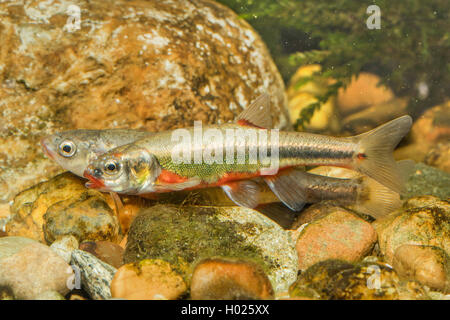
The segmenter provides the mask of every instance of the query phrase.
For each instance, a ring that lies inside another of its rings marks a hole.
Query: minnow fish
[[[334,200],[338,205],[349,206],[354,206],[357,211],[377,217],[386,215],[401,204],[399,195],[369,178],[352,171],[352,175],[347,174],[346,179],[325,177],[329,173],[321,174],[320,168],[333,168],[331,167],[320,167],[315,169],[309,174],[305,172],[301,185],[308,204],[325,200]],[[41,144],[45,153],[63,167],[77,175],[81,176],[91,160],[112,149],[152,135],[154,133],[128,129],[89,130],[79,129],[56,133],[42,139]],[[215,188],[202,189],[199,195],[200,199],[219,205],[230,205],[234,203],[230,200],[226,201]],[[263,183],[259,183],[261,190],[259,205],[278,202],[278,198]],[[117,207],[121,207],[119,198],[112,194]],[[315,170],[319,169],[318,174],[310,174]],[[164,201],[164,197],[159,199]]]
[[[370,177],[399,194],[403,192],[405,180],[405,172],[412,170],[411,165],[406,170],[399,168],[392,155],[392,151],[409,130],[412,123],[411,116],[403,116],[361,135],[350,137],[333,137],[301,132],[280,132],[268,129],[271,125],[269,99],[268,95],[262,95],[238,116],[237,122],[205,127],[204,131],[215,132],[216,136],[226,136],[230,130],[246,129],[244,140],[230,139],[214,150],[215,160],[211,162],[196,156],[214,147],[214,142],[205,139],[193,144],[174,139],[174,131],[160,132],[132,143],[114,149],[93,160],[83,174],[89,181],[86,186],[104,191],[112,191],[125,194],[138,194],[160,193],[209,187],[220,186],[235,203],[242,206],[253,208],[258,204],[260,189],[252,178],[261,177],[280,200],[293,211],[300,211],[307,199],[301,186],[301,182],[304,177],[302,170],[293,170],[293,167],[308,165],[322,165],[349,168]],[[263,149],[270,158],[276,153],[277,168],[274,172],[272,164],[260,158],[251,164],[251,152],[261,154]],[[173,149],[189,149],[183,155],[183,161],[174,161]],[[186,135],[195,139],[196,127],[183,130]],[[266,136],[266,143],[255,142],[250,136]],[[244,155],[234,151],[244,144]]]
[[[44,153],[51,159],[55,161],[64,168],[81,177],[82,177],[84,172],[90,161],[96,158],[100,155],[112,149],[152,135],[153,133],[144,131],[121,129],[93,130],[79,129],[77,130],[70,130],[50,135],[43,138],[40,142]]]

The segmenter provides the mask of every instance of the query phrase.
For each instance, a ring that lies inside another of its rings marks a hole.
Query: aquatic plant
[[[337,82],[331,84],[326,92],[317,98],[318,102],[314,103],[303,109],[297,124],[300,128],[303,123],[308,123],[314,112],[341,88],[346,86],[352,77],[365,70],[380,75],[383,83],[391,87],[397,96],[409,97],[408,109],[411,114],[417,116],[426,109],[445,100],[450,90],[450,3],[446,0],[434,0],[428,1],[412,0],[396,1],[378,0],[363,2],[352,0],[325,1],[309,0],[218,0],[228,6],[249,22],[261,35],[268,46],[286,82],[298,66],[319,62],[322,66],[322,71],[314,76],[335,78]],[[373,13],[368,8],[371,4],[380,8],[380,28],[368,29],[367,22]],[[296,85],[301,86],[307,79]]]

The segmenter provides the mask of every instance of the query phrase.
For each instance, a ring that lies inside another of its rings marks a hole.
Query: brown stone
[[[396,249],[393,261],[393,267],[400,276],[407,279],[416,280],[425,285],[433,289],[437,289],[446,293],[450,292],[450,257],[441,248],[433,246],[413,245],[406,244],[401,246]]]
[[[272,299],[274,295],[271,283],[262,269],[256,264],[250,262],[215,258],[217,259],[207,259],[199,263],[196,267],[192,275],[191,282],[191,298],[195,300],[223,300]]]
[[[107,203],[110,199],[109,195],[93,190],[89,190],[84,186],[85,180],[67,172],[56,176],[49,180],[36,185],[19,193],[14,199],[11,209],[12,219],[6,223],[6,232],[12,236],[22,236],[34,239],[44,243],[46,243],[43,230],[44,220],[44,216],[49,208],[58,203],[66,201],[75,202],[83,197],[93,197]]]
[[[169,263],[162,260],[154,259],[146,259],[136,263],[132,263],[124,265],[118,269],[111,284],[111,294],[113,298],[120,298],[134,300],[170,300],[177,299],[186,292],[187,287],[183,279],[178,273],[174,271],[172,267]]]
[[[329,259],[339,259],[351,262],[355,262],[361,259],[371,251],[377,239],[376,232],[369,223],[343,209],[335,206],[327,215],[314,221],[303,227],[298,237],[296,244],[299,266],[299,270],[304,270],[318,262]]]
[[[385,86],[379,86],[381,78],[373,74],[362,72],[358,76],[353,78],[350,84],[344,89],[340,89],[337,98],[337,104],[339,109],[342,114],[347,114],[355,112],[367,107],[387,102],[394,97],[393,91]]]
[[[395,252],[400,246],[408,244],[413,245],[420,245],[435,246],[439,247],[449,254],[450,250],[450,205],[448,201],[432,196],[419,196],[408,199],[403,206],[391,215],[385,218],[379,219],[372,223],[378,234],[378,240],[380,248],[386,262],[392,265]]]
[[[101,260],[111,265],[116,268],[120,268],[123,264],[123,255],[124,249],[119,245],[111,242],[105,241],[88,241],[80,244],[79,249],[88,252],[92,254]]]

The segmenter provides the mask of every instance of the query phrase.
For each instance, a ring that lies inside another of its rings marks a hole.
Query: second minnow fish
[[[237,134],[233,139],[227,139],[220,145],[215,145],[214,139],[210,140],[203,139],[198,143],[186,143],[180,145],[180,141],[174,138],[174,131],[161,132],[126,145],[114,149],[92,161],[83,174],[89,180],[88,187],[125,194],[138,194],[159,193],[190,189],[220,186],[237,205],[254,208],[258,203],[260,188],[251,178],[261,177],[280,200],[292,210],[297,211],[302,208],[307,198],[302,190],[301,181],[304,177],[300,170],[292,170],[292,167],[308,165],[322,165],[349,168],[369,176],[397,193],[402,193],[404,186],[406,170],[399,168],[392,156],[393,149],[409,130],[412,123],[411,117],[403,116],[361,135],[350,137],[333,137],[301,132],[280,132],[268,129],[271,125],[269,110],[269,100],[267,95],[262,95],[238,116],[236,123],[204,127],[202,133],[225,137],[230,133],[243,128],[246,136],[241,140]],[[195,127],[176,131],[194,139],[197,133]],[[213,160],[200,158],[205,154],[205,150],[214,150]],[[174,149],[183,151],[183,159],[174,159]],[[264,154],[268,155],[251,162],[252,154]],[[255,141],[252,136],[267,138]],[[234,150],[245,150],[242,154]],[[272,160],[276,160],[275,171]]]

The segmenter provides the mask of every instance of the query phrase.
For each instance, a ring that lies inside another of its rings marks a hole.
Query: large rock
[[[253,262],[262,267],[272,283],[275,293],[285,291],[295,279],[297,274],[297,257],[294,245],[288,232],[284,230],[274,222],[256,211],[240,207],[185,206],[163,205],[157,205],[143,211],[136,217],[131,226],[128,236],[128,240],[124,256],[124,263],[131,263],[146,259],[159,259],[167,261],[180,271],[189,277],[192,268],[203,259],[216,257],[235,258]]]
[[[271,95],[275,124],[279,127],[289,126],[283,82],[264,43],[252,28],[229,9],[210,0],[186,1],[151,1],[79,0],[74,8],[72,2],[58,1],[13,0],[0,3],[0,37],[2,45],[0,51],[0,202],[7,203],[20,191],[61,171],[56,164],[44,157],[38,144],[41,137],[55,131],[78,128],[104,129],[113,127],[138,128],[156,131],[192,125],[194,120],[202,120],[205,124],[231,120],[259,94],[267,92]],[[70,28],[77,25],[77,9],[80,13],[80,29]]]
[[[72,268],[58,255],[48,247],[31,239],[19,237],[4,237],[0,239],[0,287],[6,287],[10,289],[16,299],[34,299],[48,291],[55,291],[63,295],[69,292],[68,282],[69,278],[73,276]]]

